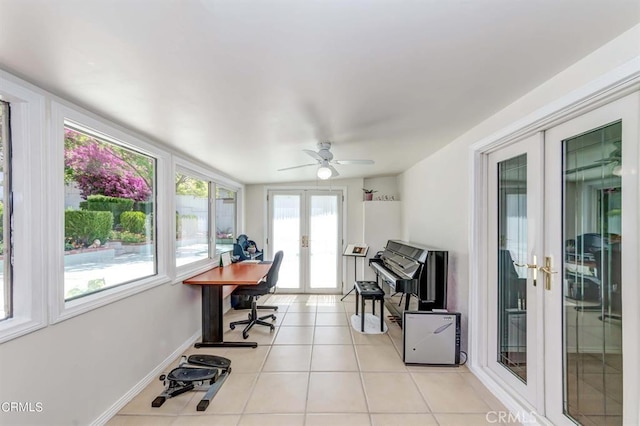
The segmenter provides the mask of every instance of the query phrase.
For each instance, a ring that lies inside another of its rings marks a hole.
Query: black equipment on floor
[[[210,402],[217,393],[231,372],[231,360],[223,357],[213,355],[199,354],[200,355],[183,356],[179,366],[171,371],[168,375],[161,375],[160,379],[165,384],[166,388],[163,393],[154,399],[152,403],[152,407],[161,407],[167,399],[177,396],[188,391],[195,390],[205,391],[205,394],[197,406],[197,411],[205,411]]]
[[[265,280],[257,285],[249,285],[239,286],[233,291],[232,295],[241,296],[251,296],[251,311],[248,315],[248,319],[230,323],[230,329],[235,329],[236,325],[247,324],[242,333],[244,339],[247,339],[249,330],[256,324],[262,325],[270,327],[271,331],[275,330],[275,326],[271,323],[264,321],[264,319],[270,318],[274,321],[277,317],[273,314],[258,317],[257,310],[257,300],[260,296],[268,294],[274,289],[277,283],[279,270],[283,255],[283,251],[278,251],[274,257],[272,265],[267,274]],[[277,306],[261,307],[261,308],[277,310]]]

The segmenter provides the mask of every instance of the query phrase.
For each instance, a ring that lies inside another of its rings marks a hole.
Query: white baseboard
[[[198,340],[202,333],[199,329],[195,334],[190,337],[164,360],[118,400],[108,409],[91,423],[92,426],[101,426],[107,423],[113,417],[127,404],[137,395],[151,383],[175,360]]]
[[[515,397],[506,390],[488,374],[481,368],[475,366],[469,365],[468,368],[488,389],[510,412],[515,414],[517,418],[522,419],[526,419],[527,423],[521,422],[521,424],[538,424],[548,426],[554,426],[547,418],[533,410],[528,406]],[[521,417],[517,417],[518,413]]]

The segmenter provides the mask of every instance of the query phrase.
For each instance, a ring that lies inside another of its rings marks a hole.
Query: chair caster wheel
[[[234,324],[230,324],[230,329],[233,330],[235,329],[235,325]]]
[[[272,320],[275,321],[276,320],[276,316],[275,315],[271,315]]]
[[[275,329],[275,326],[274,325],[270,325],[271,332],[272,331],[276,330]]]
[[[276,306],[274,309],[274,311],[278,311],[278,307]]]
[[[243,332],[243,338],[246,339],[248,338],[248,333]]]

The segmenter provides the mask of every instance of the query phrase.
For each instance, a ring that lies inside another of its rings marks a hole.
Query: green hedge
[[[99,211],[67,210],[65,213],[65,240],[85,246],[90,246],[97,238],[103,245],[108,238],[111,232],[113,225],[113,213],[105,211]]]
[[[136,234],[146,234],[146,225],[145,227],[146,219],[146,214],[140,211],[126,211],[121,214],[120,219],[120,223],[122,226],[123,231],[130,232]]]
[[[133,206],[133,210],[136,211],[142,212],[148,215],[153,213],[153,202],[151,201],[136,201]]]
[[[134,203],[134,201],[130,199],[112,197],[101,195],[90,195],[87,199],[87,210],[92,211],[108,211],[112,213],[114,225],[120,224],[120,217],[123,212],[132,210]]]

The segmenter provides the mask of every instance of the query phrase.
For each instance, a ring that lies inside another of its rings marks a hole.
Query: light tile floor
[[[189,349],[184,354],[205,353],[220,355],[232,359],[232,373],[205,412],[195,411],[203,392],[189,392],[167,400],[161,408],[151,408],[151,401],[164,390],[162,383],[156,380],[125,406],[108,424],[113,425],[262,425],[348,426],[371,425],[471,425],[494,424],[497,417],[491,412],[506,411],[505,407],[464,367],[406,366],[402,361],[402,329],[389,321],[387,334],[362,334],[352,329],[349,320],[355,309],[355,297],[349,296],[341,303],[340,296],[322,295],[273,295],[260,303],[279,306],[275,332],[270,332],[268,327],[256,326],[250,331],[249,340],[259,342],[258,348]],[[232,311],[225,315],[225,341],[242,340],[242,326],[232,331],[227,327],[230,321],[247,318],[247,311]]]

